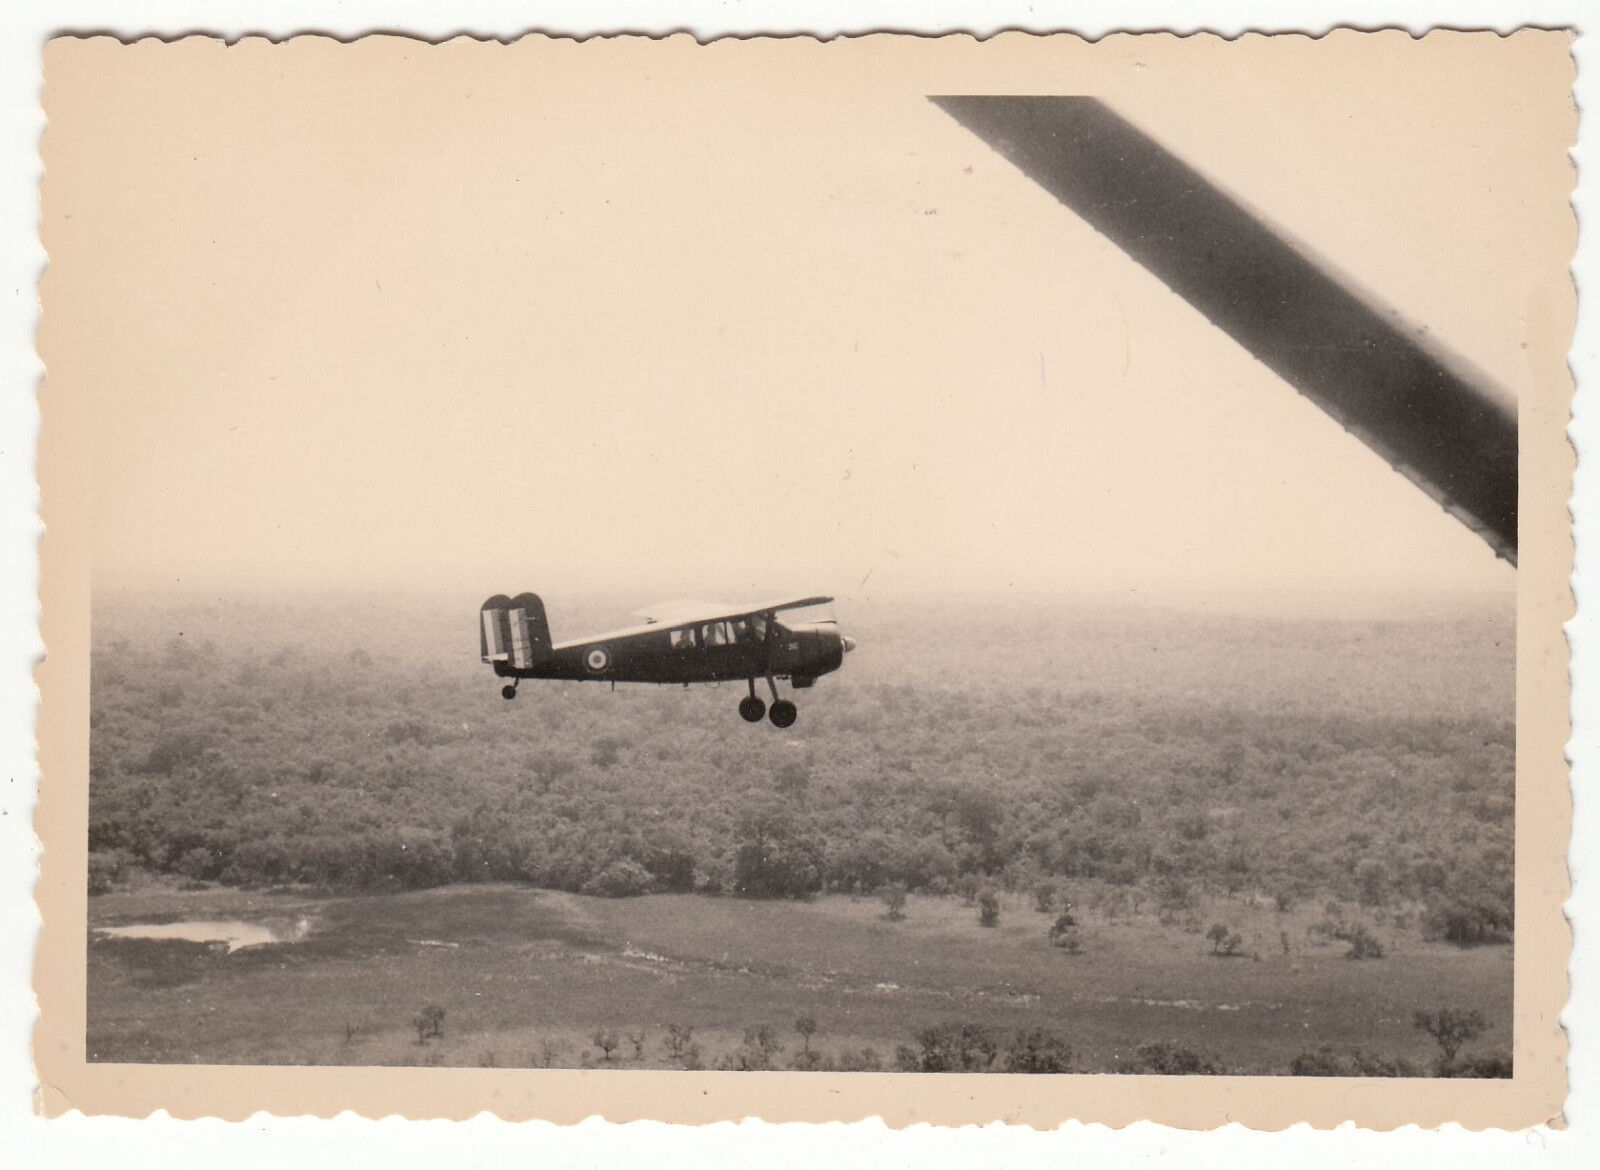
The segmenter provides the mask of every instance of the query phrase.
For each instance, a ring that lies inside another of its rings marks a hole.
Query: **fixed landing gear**
[[[754,678],[750,678],[749,683],[749,694],[747,698],[741,700],[738,707],[740,715],[746,722],[755,723],[760,721],[766,713],[766,703],[756,695]]]
[[[765,702],[756,693],[756,683],[754,678],[749,680],[749,695],[740,701],[738,709],[741,716],[746,722],[757,723],[765,716],[778,728],[787,728],[795,723],[799,711],[793,702],[779,698],[775,680],[769,676],[767,682],[773,697],[770,710]]]
[[[517,692],[517,688],[515,684],[506,684],[501,689],[501,696],[507,701],[515,699]]]

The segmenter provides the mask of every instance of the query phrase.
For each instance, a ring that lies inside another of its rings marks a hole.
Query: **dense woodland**
[[[738,687],[689,689],[529,683],[511,704],[476,655],[476,598],[116,598],[98,605],[93,628],[90,845],[91,889],[106,889],[137,868],[227,884],[299,883],[331,889],[379,889],[509,879],[561,890],[619,896],[662,890],[749,897],[804,897],[821,890],[1032,888],[1040,882],[1084,883],[1135,908],[1181,912],[1206,892],[1253,892],[1282,904],[1310,899],[1417,909],[1431,934],[1464,944],[1505,940],[1511,934],[1514,764],[1513,653],[1510,599],[1438,602],[1355,615],[1295,616],[1081,600],[947,598],[856,604],[838,615],[861,645],[839,673],[798,694],[800,721],[787,732],[737,719]],[[558,638],[625,623],[630,598],[546,598]]]

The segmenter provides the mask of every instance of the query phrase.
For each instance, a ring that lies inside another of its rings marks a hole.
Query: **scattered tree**
[[[444,1008],[435,1004],[429,1004],[423,1008],[421,1012],[413,1021],[413,1026],[418,1031],[418,1044],[425,1044],[430,1038],[443,1038],[443,1023],[446,1013]]]
[[[805,1016],[797,1019],[794,1025],[795,1031],[803,1038],[803,1050],[808,1056],[810,1053],[810,1039],[818,1032],[819,1028],[817,1021],[813,1017]]]
[[[1416,1010],[1413,1016],[1414,1027],[1431,1035],[1439,1046],[1441,1056],[1440,1065],[1443,1070],[1452,1066],[1461,1047],[1481,1035],[1488,1027],[1486,1019],[1479,1011],[1445,1007],[1432,1010]]]
[[[619,1044],[619,1038],[615,1032],[600,1029],[595,1031],[591,1037],[593,1044],[601,1050],[603,1059],[609,1063],[612,1059],[612,1054]]]
[[[901,921],[906,917],[905,910],[908,899],[907,891],[904,885],[900,883],[892,883],[884,889],[881,896],[886,908],[886,917],[891,921]]]
[[[783,1049],[782,1043],[778,1040],[776,1031],[769,1024],[760,1024],[745,1028],[742,1046],[723,1061],[720,1067],[736,1071],[766,1071],[774,1068],[776,1058]]]

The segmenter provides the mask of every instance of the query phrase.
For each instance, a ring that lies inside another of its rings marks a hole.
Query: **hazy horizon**
[[[193,606],[230,603],[288,605],[386,602],[399,607],[411,604],[432,609],[449,606],[473,609],[492,592],[513,593],[525,590],[539,593],[556,619],[565,601],[589,610],[612,605],[621,613],[656,602],[688,597],[733,605],[790,596],[829,594],[836,609],[885,607],[950,606],[968,602],[1002,606],[1082,607],[1089,611],[1155,610],[1245,617],[1373,620],[1377,618],[1466,618],[1487,613],[1515,614],[1515,588],[1286,590],[1282,589],[1183,590],[981,589],[962,587],[830,592],[825,588],[754,586],[741,590],[698,590],[674,587],[672,582],[584,587],[556,582],[554,588],[537,582],[495,581],[481,589],[317,587],[277,588],[229,588],[101,586],[94,592],[94,608]]]

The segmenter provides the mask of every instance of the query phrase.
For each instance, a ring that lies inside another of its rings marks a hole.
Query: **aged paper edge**
[[[1572,540],[1568,504],[1576,456],[1565,434],[1574,386],[1567,360],[1576,318],[1576,291],[1569,279],[1528,307],[1540,393],[1521,402],[1520,562],[1517,591],[1517,775],[1514,1077],[1501,1081],[1075,1075],[752,1073],[90,1064],[84,1058],[88,679],[91,548],[80,417],[51,403],[48,374],[40,392],[39,480],[46,532],[41,545],[41,631],[47,654],[37,671],[41,784],[34,826],[44,847],[36,900],[43,920],[34,967],[40,1017],[35,1036],[39,1112],[244,1119],[254,1114],[465,1119],[486,1111],[508,1120],[541,1119],[568,1125],[592,1117],[698,1124],[755,1117],[774,1122],[850,1121],[878,1117],[890,1126],[1007,1123],[1044,1128],[1075,1120],[1119,1127],[1143,1120],[1198,1130],[1235,1122],[1259,1129],[1353,1124],[1376,1129],[1456,1123],[1473,1130],[1561,1124],[1567,1045],[1558,1019],[1566,1001],[1571,932],[1561,909],[1571,889],[1566,863],[1572,804],[1563,749],[1569,733],[1567,646],[1562,626],[1572,616]],[[966,34],[719,38],[701,46],[692,36],[453,38],[436,44],[454,50],[648,41],[655,53],[782,50],[860,52],[912,41],[996,58],[1133,38],[1245,46],[1269,35],[1115,33],[1090,41],[1073,35],[1007,32],[983,39]],[[143,37],[128,46],[205,53],[267,38]],[[1524,29],[1510,34],[1433,31],[1426,37],[1541,38],[1561,46],[1568,90],[1574,76],[1570,31]],[[306,34],[271,42],[416,49],[424,40],[376,33],[348,40]],[[1344,45],[1370,36],[1418,38],[1399,30],[1370,33],[1339,29],[1317,36],[1275,34]],[[37,348],[48,371],[51,357],[47,267]],[[46,168],[41,223],[46,250],[53,232]],[[1575,107],[1567,140],[1576,138]],[[1567,243],[1576,247],[1575,216]]]

